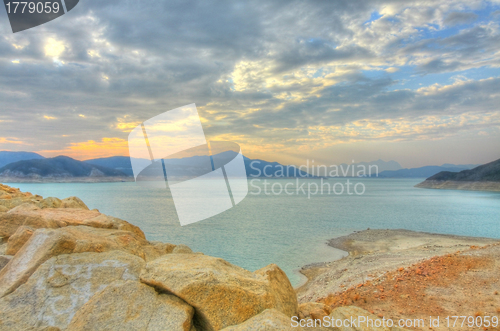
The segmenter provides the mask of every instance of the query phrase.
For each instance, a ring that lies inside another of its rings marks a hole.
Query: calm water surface
[[[79,196],[91,209],[96,208],[106,214],[121,218],[140,227],[149,240],[158,240],[177,244],[182,243],[208,255],[221,257],[237,265],[253,271],[271,263],[277,263],[287,274],[295,286],[303,280],[296,270],[306,264],[337,259],[345,253],[325,245],[326,240],[358,230],[369,228],[386,229],[405,229],[437,233],[500,238],[500,193],[418,189],[413,187],[423,179],[350,179],[354,183],[363,183],[367,189],[363,195],[354,195],[317,194],[307,198],[307,184],[306,193],[273,195],[257,194],[257,187],[263,188],[264,182],[254,182],[246,199],[232,209],[204,221],[183,227],[179,225],[173,201],[168,190],[152,189],[139,186],[135,183],[106,183],[8,184],[45,197],[54,196],[62,199],[71,196]],[[289,182],[295,185],[296,181],[289,179],[268,179],[268,184],[284,185]],[[320,182],[316,179],[300,179],[308,183]],[[335,179],[330,182],[346,183],[344,179]]]

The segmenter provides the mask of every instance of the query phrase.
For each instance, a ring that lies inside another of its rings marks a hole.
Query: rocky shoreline
[[[252,273],[221,259],[194,252],[187,246],[148,241],[141,229],[123,220],[90,209],[77,196],[64,199],[34,195],[0,184],[0,330],[56,331],[61,330],[163,330],[203,331],[226,330],[234,331],[249,330],[332,330],[336,328],[312,327],[314,320],[325,318],[348,318],[360,315],[381,319],[358,307],[339,307],[332,309],[323,303],[305,302],[299,306],[296,294],[285,273],[276,265],[272,264]],[[292,327],[292,318],[301,319],[303,327]]]
[[[372,320],[418,318],[423,314],[476,314],[489,315],[500,314],[500,296],[494,289],[500,287],[500,243],[497,239],[464,237],[398,230],[366,230],[330,240],[329,245],[349,252],[348,256],[336,261],[303,267],[301,271],[309,281],[295,291],[284,272],[274,263],[253,273],[219,258],[193,252],[188,246],[148,241],[141,229],[123,220],[90,209],[77,196],[64,199],[34,195],[0,184],[0,329],[41,331],[74,330],[179,330],[187,331],[296,330],[340,330],[336,327],[316,325],[318,321],[364,317]],[[341,330],[373,330],[398,331],[399,327],[371,327],[351,326]]]
[[[488,181],[463,181],[441,180],[429,180],[429,179],[414,186],[419,188],[438,189],[462,190],[477,191],[483,191],[500,192],[500,182]]]

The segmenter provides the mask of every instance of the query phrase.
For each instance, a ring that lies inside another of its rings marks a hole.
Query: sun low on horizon
[[[485,163],[500,158],[500,1],[367,1],[354,4],[350,2],[245,2],[176,4],[172,2],[152,2],[123,6],[120,2],[83,1],[68,14],[71,19],[55,20],[37,28],[11,34],[6,12],[1,12],[0,29],[0,150],[36,152],[46,157],[64,155],[80,160],[116,156],[129,156],[127,134],[151,117],[188,104],[196,104],[207,140],[232,141],[240,145],[244,156],[287,164],[303,164],[307,159],[322,164],[348,163],[352,161],[395,160],[405,167],[432,165]]]

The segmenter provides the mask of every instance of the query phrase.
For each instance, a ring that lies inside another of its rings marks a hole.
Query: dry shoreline
[[[462,181],[426,180],[414,186],[420,188],[436,189],[459,190],[477,191],[496,192],[500,192],[500,182],[484,181]]]
[[[495,239],[447,235],[401,230],[368,230],[329,240],[329,245],[349,252],[348,256],[336,261],[305,266],[300,270],[308,279],[307,283],[296,289],[299,303],[314,302],[324,304],[331,309],[352,305],[362,308],[378,316],[394,320],[419,320],[426,324],[416,327],[406,327],[415,330],[470,330],[465,326],[447,327],[445,321],[448,316],[494,317],[500,319],[500,239]],[[442,322],[438,327],[429,325],[430,316],[439,317]],[[482,328],[486,330],[497,330],[497,328]]]
[[[483,246],[500,242],[498,239],[470,237],[429,233],[406,230],[372,230],[368,229],[330,240],[328,245],[348,252],[349,255],[339,260],[325,263],[318,263],[307,265],[301,268],[300,272],[308,278],[307,282],[296,289],[298,296],[299,302],[315,301],[330,294],[344,291],[350,287],[377,278],[390,271],[409,266],[415,263],[423,261],[432,257],[451,253],[474,246]]]

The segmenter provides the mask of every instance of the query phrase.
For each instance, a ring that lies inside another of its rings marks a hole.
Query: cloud
[[[27,145],[27,144],[20,140],[16,138],[8,137],[0,137],[0,145]]]
[[[72,143],[65,148],[57,150],[41,150],[40,153],[48,157],[54,157],[60,155],[64,155],[82,160],[105,157],[112,155],[115,156],[128,156],[128,144],[127,140],[116,138],[111,138],[107,137],[99,141],[90,140],[81,142]]]
[[[415,135],[403,134],[412,122],[423,123],[433,116],[441,120],[473,122],[472,117],[463,114],[495,114],[498,101],[496,68],[500,68],[500,29],[493,16],[484,13],[484,9],[498,8],[498,3],[485,1],[391,1],[387,0],[314,2],[288,1],[202,1],[135,2],[87,0],[60,19],[17,34],[11,34],[4,11],[0,26],[0,130],[3,137],[16,137],[42,150],[69,153],[74,156],[87,153],[104,154],[109,144],[109,155],[125,152],[123,142],[132,128],[155,115],[193,102],[197,104],[207,134],[214,139],[232,138],[250,149],[283,150],[287,148],[304,148],[336,143],[359,132],[356,139],[435,139],[444,128],[415,130]],[[476,129],[473,125],[462,125],[456,133]],[[458,82],[449,78],[458,73],[466,78]]]
[[[453,12],[449,14],[448,14],[446,18],[444,20],[444,24],[449,26],[453,26],[458,25],[470,23],[474,21],[478,18],[478,15],[474,13],[468,12],[470,13],[464,12]]]

